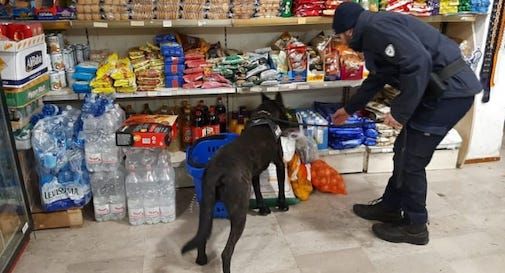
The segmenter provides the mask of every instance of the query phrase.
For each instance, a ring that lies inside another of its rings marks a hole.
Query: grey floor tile
[[[373,262],[379,273],[435,273],[460,273],[460,271],[455,271],[452,269],[450,264],[438,256],[437,252],[425,252],[427,253],[422,253],[410,255],[405,255],[397,257],[394,259],[388,258],[376,261]]]
[[[500,273],[504,272],[505,264],[505,253],[501,254],[486,256],[478,257],[469,259],[457,260],[451,263],[451,266],[455,272],[460,273]]]
[[[325,252],[295,257],[299,267],[303,273],[333,273],[337,272],[368,273],[373,273],[378,272],[361,248],[354,248],[350,249],[346,249],[338,251]]]
[[[68,265],[67,270],[68,272],[77,273],[143,273],[143,256],[134,256],[132,257],[127,257],[116,259],[110,259],[106,258],[102,260],[92,261],[85,261],[78,263]]]

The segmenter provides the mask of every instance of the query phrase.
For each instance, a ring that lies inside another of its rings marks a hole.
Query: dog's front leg
[[[285,192],[285,165],[283,161],[282,157],[276,161],[275,163],[279,190],[277,204],[280,211],[288,211],[289,207],[286,201]]]
[[[260,177],[258,176],[254,176],[252,182],[253,187],[255,194],[257,207],[259,210],[259,214],[262,215],[267,215],[271,213],[271,211],[268,206],[265,205],[263,197],[261,192],[260,185]]]

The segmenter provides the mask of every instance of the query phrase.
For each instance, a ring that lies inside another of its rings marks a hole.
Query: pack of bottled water
[[[135,225],[147,224],[166,223],[174,221],[176,216],[175,183],[175,172],[170,160],[170,153],[165,149],[125,148],[124,152],[126,156],[125,165],[127,173],[126,180],[126,187],[128,210],[128,216],[130,224]]]
[[[122,165],[122,154],[120,149],[116,146],[115,139],[115,132],[122,124],[125,118],[125,113],[110,97],[94,95],[87,95],[82,107],[82,115],[83,129],[82,134],[85,141],[85,159],[87,168],[90,172],[91,186],[93,194],[93,200],[96,221],[122,220],[126,214],[126,207],[124,177],[124,171]]]
[[[64,108],[60,108],[55,105],[48,104],[43,107],[42,112],[36,115],[31,121],[34,126],[31,139],[36,161],[36,167],[39,177],[39,183],[41,198],[42,208],[47,211],[51,211],[62,210],[75,207],[82,207],[90,201],[91,195],[89,177],[84,158],[84,144],[83,139],[79,137],[82,127],[82,123],[80,119],[81,111],[70,106]]]

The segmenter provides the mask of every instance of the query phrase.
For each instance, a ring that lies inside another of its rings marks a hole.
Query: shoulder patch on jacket
[[[396,51],[395,53],[395,49],[393,45],[394,44],[388,44],[386,47],[384,53],[385,51],[386,56],[391,57],[391,58],[395,57]]]

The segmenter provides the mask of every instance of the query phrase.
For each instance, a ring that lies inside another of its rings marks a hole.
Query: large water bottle
[[[95,216],[96,221],[105,221],[109,220],[110,216],[110,209],[108,201],[108,192],[107,185],[105,180],[106,176],[102,172],[99,172],[91,174],[91,184],[93,191],[93,201]]]
[[[83,130],[85,137],[85,155],[86,163],[87,167],[90,172],[94,172],[101,171],[102,159],[101,154],[100,139],[98,132],[98,128],[99,120],[89,114],[83,121]]]
[[[147,165],[146,167],[145,178],[143,179],[144,199],[144,208],[145,222],[148,224],[155,224],[160,222],[160,210],[159,203],[160,195],[159,186],[157,182],[154,177],[153,172],[151,165]]]
[[[159,156],[157,165],[155,171],[155,176],[159,186],[160,194],[159,207],[160,205],[160,221],[166,223],[171,222],[175,220],[176,214],[176,206],[175,183],[175,173],[174,169],[171,164],[170,155],[167,150],[163,150]]]
[[[129,166],[129,173],[125,180],[127,197],[129,223],[132,225],[139,225],[144,224],[145,220],[144,215],[143,198],[142,189],[142,185],[140,180],[137,171],[134,166]]]
[[[126,201],[125,197],[126,195],[125,188],[123,170],[119,169],[111,173],[111,180],[109,200],[111,217],[111,220],[120,220],[124,218],[126,214]]]

